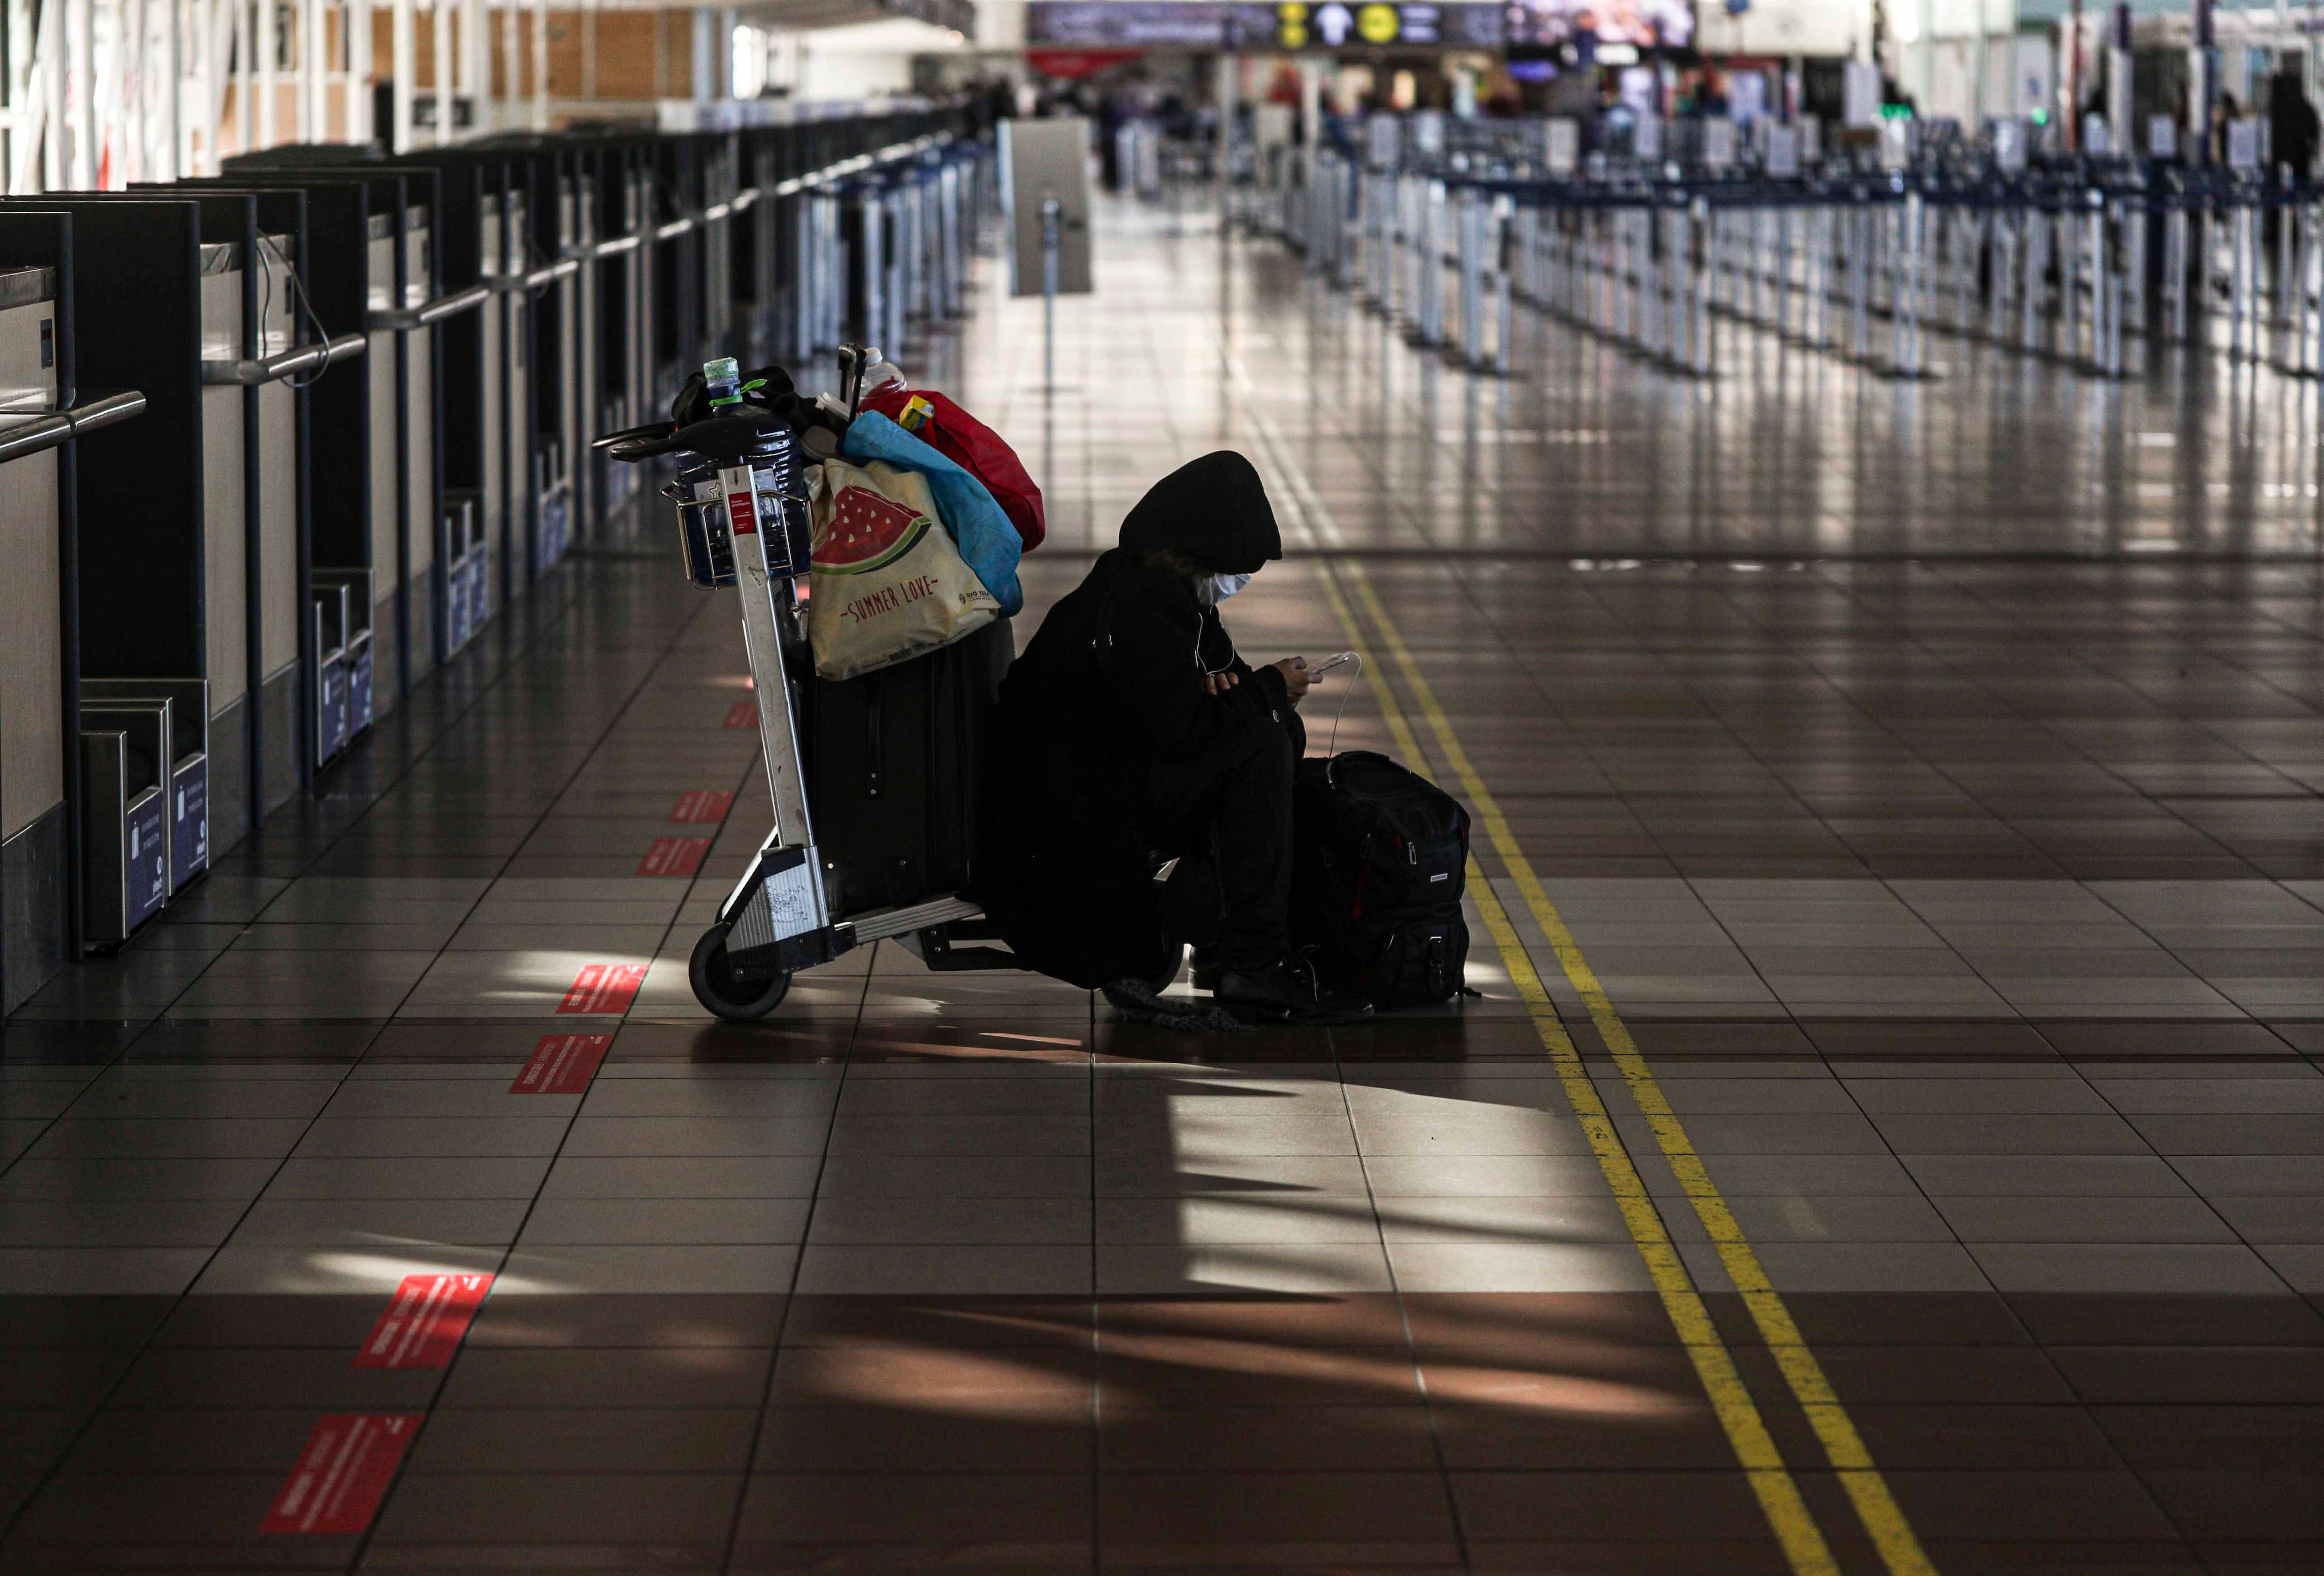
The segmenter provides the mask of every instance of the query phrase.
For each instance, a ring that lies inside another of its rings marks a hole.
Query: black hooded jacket
[[[991,742],[991,774],[976,893],[1005,939],[1029,967],[1088,988],[1157,972],[1166,957],[1139,813],[1151,762],[1198,757],[1251,716],[1287,706],[1282,674],[1270,667],[1254,670],[1239,657],[1215,609],[1200,603],[1185,576],[1148,559],[1164,548],[1213,573],[1250,574],[1281,554],[1279,535],[1258,474],[1241,455],[1218,450],[1160,480],[1123,521],[1118,548],[1102,556],[1079,587],[1057,603],[1002,685]],[[1240,682],[1221,696],[1205,692],[1205,674],[1232,670]]]

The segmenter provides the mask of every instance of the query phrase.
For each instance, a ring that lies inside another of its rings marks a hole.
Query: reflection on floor
[[[77,968],[0,1031],[0,1569],[1502,1569],[1563,1572],[2317,1571],[2324,1555],[2324,674],[2312,390],[2175,363],[2123,388],[1960,343],[1942,378],[1899,388],[1821,353],[1731,330],[1718,380],[1695,385],[1535,318],[1510,382],[1452,373],[1310,281],[1272,244],[1112,215],[1095,300],[1060,308],[1060,391],[1042,393],[1038,309],[999,298],[915,360],[1020,445],[1053,502],[1019,642],[1153,476],[1210,447],[1242,447],[1267,474],[1293,550],[1230,610],[1251,657],[1363,649],[1366,674],[1309,702],[1317,739],[1413,755],[1480,814],[1471,1000],[1354,1029],[1192,1039],[1114,1020],[1084,993],[1019,974],[934,974],[888,945],[805,978],[767,1027],[714,1028],[687,992],[685,954],[766,825],[732,608],[682,582],[655,519],[617,526],[118,961]],[[696,876],[669,875],[660,842],[711,838]]]

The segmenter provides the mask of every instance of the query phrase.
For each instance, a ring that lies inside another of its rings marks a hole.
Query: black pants
[[[1151,845],[1179,859],[1162,897],[1162,917],[1167,935],[1216,951],[1228,966],[1256,967],[1273,962],[1288,949],[1287,916],[1292,871],[1292,765],[1304,748],[1304,729],[1295,714],[1285,713],[1286,722],[1260,714],[1242,723],[1204,755],[1185,761],[1155,762],[1149,769],[1143,825]]]

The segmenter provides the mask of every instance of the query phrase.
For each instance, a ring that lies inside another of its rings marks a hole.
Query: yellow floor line
[[[1528,954],[1491,886],[1471,859],[1468,889],[1548,1055],[1656,1290],[1765,1515],[1796,1576],[1837,1576],[1839,1568],[1664,1224]],[[1361,670],[1402,756],[1416,762],[1425,758],[1381,668],[1367,653]],[[1367,643],[1360,626],[1327,571],[1317,578],[1352,648],[1362,652]]]
[[[1344,575],[1379,634],[1439,746],[1438,753],[1457,777],[1498,854],[1579,995],[1797,1402],[1804,1411],[1835,1473],[1892,1576],[1934,1576],[1934,1569],[1857,1429],[1701,1160],[1624,1023],[1545,891],[1360,564],[1327,565],[1322,582],[1351,637],[1361,634],[1333,578]],[[1419,760],[1409,728],[1398,715],[1390,724],[1399,745]],[[1381,675],[1373,675],[1374,690],[1385,710],[1397,705]],[[1491,889],[1480,879],[1474,884],[1482,908]]]
[[[1369,643],[1338,583],[1342,576],[1354,585],[1507,869],[1598,1028],[1671,1166],[1891,1576],[1937,1576],[1933,1566],[1843,1406],[1704,1167],[1626,1027],[1547,895],[1360,563],[1325,558],[1317,579],[1352,649],[1366,652]],[[1471,863],[1472,891],[1513,979],[1526,996],[1534,1024],[1595,1147],[1602,1130],[1618,1164],[1600,1149],[1599,1159],[1674,1323],[1697,1363],[1720,1418],[1796,1572],[1833,1571],[1831,1557],[1739,1376],[1730,1387],[1704,1371],[1703,1345],[1717,1349],[1712,1369],[1737,1372],[1620,1142],[1497,895]],[[1222,334],[1219,351],[1230,382],[1246,401],[1243,413],[1287,487],[1290,511],[1317,548],[1339,545],[1337,525],[1273,427],[1231,339]],[[1387,677],[1367,656],[1362,670],[1399,750],[1413,762],[1425,760]],[[1777,1491],[1763,1486],[1770,1473],[1782,1479]]]

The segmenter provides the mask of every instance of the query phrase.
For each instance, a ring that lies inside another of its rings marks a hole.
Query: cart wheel
[[[1184,943],[1172,943],[1168,949],[1168,960],[1167,968],[1158,967],[1145,982],[1157,997],[1167,991],[1176,981],[1185,958],[1185,947]]]
[[[689,963],[689,983],[698,1001],[714,1015],[731,1021],[751,1021],[765,1017],[786,998],[792,976],[785,972],[761,981],[741,981],[735,977],[726,952],[727,926],[719,923],[704,933],[694,948]]]

